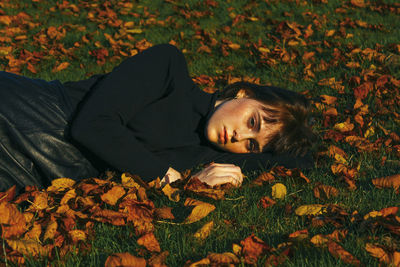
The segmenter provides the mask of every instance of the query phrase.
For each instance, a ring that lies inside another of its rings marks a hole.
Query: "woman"
[[[154,46],[133,57],[126,59],[110,73],[95,76],[83,81],[61,83],[57,81],[48,82],[2,72],[0,78],[0,158],[0,190],[2,191],[15,184],[20,188],[27,185],[47,186],[56,177],[68,177],[78,179],[97,176],[107,168],[139,175],[145,182],[160,177],[165,184],[182,178],[180,172],[203,163],[215,162],[196,174],[203,182],[212,185],[231,183],[239,186],[243,179],[242,172],[266,168],[276,164],[288,167],[309,167],[313,163],[310,155],[299,156],[311,142],[312,134],[306,122],[308,108],[306,99],[297,93],[274,87],[264,87],[246,83],[233,84],[221,93],[208,94],[199,89],[189,76],[184,56],[176,47],[166,44]]]

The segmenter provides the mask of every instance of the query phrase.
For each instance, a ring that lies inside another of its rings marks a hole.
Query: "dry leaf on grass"
[[[199,239],[202,240],[206,239],[209,235],[210,234],[212,229],[214,225],[214,223],[215,222],[211,221],[202,226],[194,235],[194,237]]]
[[[280,183],[276,183],[271,187],[272,191],[272,197],[275,199],[282,199],[286,196],[287,192],[286,186],[284,184]]]
[[[261,256],[272,249],[263,241],[259,238],[253,234],[250,235],[250,236],[240,242],[242,246],[242,254],[244,255],[245,261],[248,264],[255,264],[260,256]]]
[[[265,196],[261,198],[260,201],[261,204],[263,208],[267,208],[272,206],[276,204],[276,201],[272,199],[267,196]]]
[[[314,187],[313,192],[315,197],[319,199],[326,200],[337,196],[339,192],[338,191],[335,187],[327,185],[322,184],[318,184],[318,185]]]
[[[146,249],[152,252],[160,252],[161,250],[159,243],[154,235],[153,231],[140,237],[137,241],[138,244],[143,246],[147,248]]]
[[[187,218],[182,222],[188,224],[189,224],[200,220],[205,217],[211,212],[215,209],[215,206],[211,204],[197,200],[189,198],[188,197],[185,201],[184,205],[187,206],[194,206],[193,210],[191,212]]]
[[[169,200],[176,202],[178,202],[180,201],[180,197],[179,193],[181,191],[177,188],[174,188],[172,187],[168,184],[167,184],[162,188],[162,192],[169,198]]]
[[[107,258],[105,263],[105,267],[146,267],[146,260],[143,258],[136,257],[134,256],[129,253],[125,252],[126,253],[115,253],[111,255]]]
[[[361,264],[361,262],[350,253],[347,251],[341,246],[335,242],[333,241],[329,241],[328,244],[328,249],[332,256],[333,256],[340,259],[344,262],[355,266],[360,266]]]
[[[396,175],[387,176],[385,177],[372,179],[372,183],[378,188],[393,188],[396,190],[398,190],[400,186],[400,174],[394,174]]]
[[[323,213],[323,209],[325,206],[326,205],[318,204],[312,204],[308,205],[303,205],[298,207],[295,211],[296,215],[300,216],[309,215],[316,215],[321,214]]]
[[[105,193],[101,195],[101,199],[106,203],[110,205],[115,205],[122,196],[126,193],[124,188],[120,186],[115,186]]]

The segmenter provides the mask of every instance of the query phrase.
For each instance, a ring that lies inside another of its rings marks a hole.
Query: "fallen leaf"
[[[9,202],[13,200],[15,196],[16,192],[16,185],[11,186],[8,190],[4,192],[0,192],[0,202]]]
[[[385,177],[372,179],[372,183],[378,188],[394,188],[395,190],[399,189],[400,185],[400,174],[394,174],[396,175],[387,176]]]
[[[161,208],[157,208],[154,210],[154,214],[156,218],[161,219],[175,219],[175,217],[172,213],[172,208],[170,207],[163,207]]]
[[[320,185],[315,186],[313,190],[314,194],[315,197],[319,199],[326,200],[337,196],[339,192],[338,191],[335,187],[327,185],[322,184],[318,184]]]
[[[148,265],[154,267],[162,267],[167,266],[164,263],[166,259],[169,254],[169,252],[168,251],[164,251],[158,254],[154,254],[148,261]]]
[[[387,264],[391,263],[390,262],[390,257],[386,251],[382,248],[378,246],[374,245],[370,243],[366,243],[365,250],[373,257],[378,258],[380,262],[384,262]]]
[[[174,188],[172,187],[168,184],[167,184],[162,188],[162,192],[167,196],[169,200],[176,202],[179,202],[180,200],[179,190],[180,191],[178,188]]]
[[[276,201],[272,199],[267,196],[265,196],[261,198],[260,201],[261,204],[263,208],[267,208],[272,206],[276,204]]]
[[[75,243],[79,241],[86,241],[86,239],[87,237],[85,232],[81,230],[77,229],[69,231],[69,235],[70,235],[72,241]]]
[[[275,180],[275,176],[272,173],[268,172],[264,172],[260,174],[252,183],[256,185],[260,186],[265,182],[271,182]]]
[[[250,235],[250,236],[240,242],[242,246],[242,254],[244,255],[245,261],[246,263],[251,264],[255,264],[260,256],[271,250],[271,248],[263,241],[259,238],[253,234]]]
[[[191,212],[187,218],[182,222],[188,224],[189,224],[200,220],[205,217],[211,212],[215,209],[215,206],[211,204],[197,200],[189,198],[188,197],[185,201],[184,205],[187,206],[194,206],[193,210]]]
[[[45,231],[43,238],[43,241],[46,241],[48,239],[54,239],[55,235],[57,231],[58,224],[56,220],[50,220],[48,224]]]
[[[359,7],[365,7],[365,3],[364,0],[351,0],[351,4],[354,6]]]
[[[304,205],[300,206],[295,210],[295,214],[299,216],[310,215],[317,215],[322,214],[324,210],[322,209],[326,206],[325,205],[319,204],[313,204],[309,205]]]
[[[105,267],[120,267],[124,266],[128,267],[146,267],[146,260],[143,258],[136,257],[130,254],[130,253],[124,252],[126,253],[115,253],[107,257],[105,264]]]
[[[272,186],[272,197],[275,199],[281,199],[285,198],[286,194],[287,194],[287,190],[285,185],[281,183],[277,183]]]
[[[101,199],[106,203],[110,205],[115,205],[120,198],[126,193],[124,188],[120,186],[115,186],[105,193],[101,195]]]
[[[308,230],[306,229],[301,229],[303,230],[299,230],[294,232],[290,234],[289,235],[288,237],[292,239],[296,239],[300,240],[303,239],[308,238]]]
[[[333,256],[340,259],[344,262],[348,264],[351,264],[355,266],[360,266],[361,264],[361,262],[350,253],[347,251],[341,246],[335,242],[333,241],[329,241],[328,244],[328,249],[332,256]]]
[[[207,238],[211,232],[212,229],[214,225],[214,223],[215,222],[211,221],[202,226],[194,235],[194,237],[199,239],[203,240]]]
[[[69,178],[59,178],[51,181],[51,185],[45,190],[48,192],[56,192],[63,191],[67,189],[71,189],[73,185],[75,185],[76,181]]]
[[[52,70],[53,73],[61,71],[67,68],[70,64],[69,62],[64,62],[60,63],[57,67],[56,65]]]
[[[42,246],[38,241],[34,240],[12,240],[6,239],[7,243],[13,250],[17,251],[22,254],[36,256],[42,255],[43,256],[47,256],[49,253],[51,249],[51,245]]]
[[[346,132],[350,131],[354,129],[354,124],[352,123],[350,123],[350,119],[348,119],[344,122],[335,124],[334,127],[334,129],[339,131],[342,132]]]
[[[239,264],[240,262],[239,258],[234,254],[230,252],[226,252],[222,253],[212,253],[208,254],[207,258],[209,259],[212,265],[220,266],[224,266],[229,265]]]
[[[152,252],[160,252],[161,250],[159,243],[155,237],[153,232],[150,232],[138,238],[137,242],[138,244],[143,246],[147,248],[146,249]]]

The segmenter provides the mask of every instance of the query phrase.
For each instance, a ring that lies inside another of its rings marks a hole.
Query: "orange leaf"
[[[115,186],[105,193],[101,195],[101,199],[106,203],[110,205],[115,205],[120,198],[125,194],[125,190],[123,187],[119,186]]]
[[[143,258],[136,257],[130,254],[131,253],[124,252],[126,253],[115,253],[111,255],[107,258],[105,263],[105,267],[120,267],[124,266],[135,267],[146,267],[146,260]]]
[[[9,226],[2,225],[2,237],[4,238],[8,238],[14,236],[18,236],[25,232],[27,230],[26,221],[24,215],[20,212],[15,204],[12,204],[8,202],[1,202],[0,205],[0,224],[5,224]]]
[[[138,244],[143,246],[147,248],[146,249],[152,252],[160,252],[161,250],[160,246],[156,238],[155,237],[153,232],[149,233],[148,233],[140,237],[137,241]]]
[[[329,241],[328,245],[328,249],[332,256],[333,256],[340,259],[344,262],[348,264],[353,264],[351,265],[359,266],[361,265],[360,261],[347,251],[341,246],[335,242],[333,241]]]
[[[338,191],[335,187],[327,185],[320,184],[313,188],[314,195],[316,198],[324,200],[331,199],[329,198],[334,197],[338,195]]]
[[[61,71],[67,68],[70,64],[69,62],[64,62],[60,64],[59,65],[54,67],[52,70],[53,73]]]
[[[262,197],[260,201],[263,208],[267,208],[272,206],[276,204],[276,201],[272,199],[267,196],[263,196],[265,197]]]
[[[378,188],[389,188],[391,187],[395,189],[396,191],[400,186],[400,174],[397,174],[393,175],[385,177],[372,179],[372,183]]]
[[[337,97],[326,95],[321,95],[319,96],[323,99],[321,101],[326,104],[329,105],[335,104],[337,100]]]
[[[266,243],[259,238],[253,234],[250,235],[250,236],[240,242],[242,246],[242,252],[244,256],[245,260],[246,263],[251,264],[255,264],[257,261],[259,256],[263,255],[271,249]]]
[[[43,241],[46,241],[48,239],[54,239],[57,229],[58,225],[56,220],[51,220],[48,224],[45,231],[43,238]]]
[[[303,230],[299,230],[294,232],[290,234],[289,233],[289,238],[302,239],[304,239],[308,237],[308,230],[306,229],[301,229]]]
[[[32,240],[6,240],[9,246],[14,250],[22,254],[36,256],[40,255],[45,256],[47,256],[51,250],[51,246],[50,245],[42,246],[38,241]]]
[[[264,181],[265,182],[271,182],[275,180],[275,176],[269,172],[262,172],[253,182],[253,184],[258,185],[262,185]]]
[[[386,207],[388,208],[384,208],[380,210],[380,214],[381,213],[383,217],[386,217],[390,215],[396,215],[397,211],[398,213],[399,207]]]
[[[374,245],[370,243],[367,243],[365,247],[366,250],[371,256],[379,259],[379,261],[384,262],[388,264],[390,263],[390,258],[387,252],[382,248],[378,246]]]
[[[353,130],[354,126],[354,124],[350,123],[350,119],[349,118],[344,122],[335,124],[334,126],[334,130],[335,129],[341,132],[345,132]]]
[[[35,221],[32,228],[26,233],[25,232],[24,239],[29,240],[27,239],[31,239],[40,242],[40,239],[39,239],[42,232],[42,230],[41,225],[37,222]]]
[[[351,4],[354,6],[359,7],[365,7],[365,5],[364,0],[351,0]]]

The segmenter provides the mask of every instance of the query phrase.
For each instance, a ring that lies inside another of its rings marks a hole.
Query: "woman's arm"
[[[134,174],[138,174],[144,181],[149,181],[158,177],[164,177],[170,167],[168,163],[164,162],[149,151],[135,137],[132,131],[125,126],[131,118],[139,113],[143,107],[163,97],[170,88],[170,82],[181,77],[179,73],[186,65],[182,66],[182,59],[178,49],[170,45],[157,45],[139,54],[124,61],[110,73],[105,76],[95,87],[72,122],[71,133],[73,138],[93,152],[112,166],[121,171],[128,171]]]

